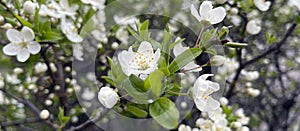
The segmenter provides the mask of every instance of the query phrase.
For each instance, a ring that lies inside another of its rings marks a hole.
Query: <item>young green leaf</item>
[[[159,70],[157,70],[155,71],[150,74],[149,75],[146,79],[144,84],[144,88],[145,88],[150,91],[151,91],[152,95],[153,94],[155,98],[160,96],[162,87],[162,80],[164,76],[164,73]]]
[[[179,116],[179,112],[174,103],[170,100],[168,98],[162,97],[151,104],[149,110],[150,110],[150,114],[159,124],[168,129],[173,129],[177,127],[178,125]]]
[[[169,70],[171,74],[174,73],[186,65],[191,62],[198,56],[202,53],[202,50],[198,48],[191,48],[185,51],[174,59],[170,65],[169,68]]]
[[[132,114],[138,117],[145,117],[149,114],[147,112],[141,109],[134,106],[128,105],[127,106],[127,111],[128,111]]]

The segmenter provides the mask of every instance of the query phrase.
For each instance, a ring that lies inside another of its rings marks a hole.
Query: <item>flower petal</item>
[[[11,43],[10,43],[4,47],[3,46],[3,50],[4,54],[11,56],[17,55],[20,49],[20,47],[15,44]]]
[[[210,16],[209,13],[211,11],[213,7],[211,1],[204,1],[200,6],[199,13],[200,11],[200,15],[202,19],[206,19],[206,21],[209,17]]]
[[[174,52],[175,57],[179,55],[188,49],[188,47],[182,47],[184,46],[180,43],[176,45],[175,45],[173,49],[173,54]]]
[[[11,29],[7,30],[6,34],[9,41],[14,42],[21,42],[22,40],[22,34],[18,31],[15,29]]]
[[[222,22],[226,15],[226,10],[222,7],[218,7],[214,9],[213,8],[210,12],[209,10],[209,20],[211,24],[216,24]]]
[[[31,54],[36,54],[40,52],[41,48],[40,44],[38,42],[32,41],[34,42],[30,42],[27,46],[28,50]]]
[[[24,49],[20,50],[20,51],[17,55],[17,60],[20,62],[25,62],[30,56],[30,54],[28,50]]]
[[[62,7],[69,8],[69,5],[68,0],[60,0],[59,3],[60,6]]]
[[[193,62],[190,62],[190,63],[184,66],[183,69],[185,70],[189,70],[189,72],[198,72],[202,70],[202,68],[198,65]]]
[[[24,26],[21,31],[24,41],[28,42],[33,40],[35,36],[35,35],[32,29],[26,26]]]
[[[152,45],[148,42],[147,41],[143,41],[143,43],[142,41],[139,47],[137,52],[141,53],[145,53],[148,52],[153,54],[153,49]]]
[[[191,5],[191,14],[199,21],[201,21],[202,20],[200,15],[199,14],[199,13],[194,6],[195,5]]]
[[[219,108],[220,107],[220,103],[216,100],[211,97],[210,97],[207,102],[208,104],[208,108],[212,110],[215,110]]]
[[[69,33],[71,34],[66,34],[67,38],[71,41],[76,43],[84,41],[83,40],[83,38],[79,35],[75,33]]]

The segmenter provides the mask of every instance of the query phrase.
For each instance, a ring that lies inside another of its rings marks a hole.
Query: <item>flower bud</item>
[[[15,68],[14,68],[13,72],[16,74],[18,74],[23,73],[23,69],[21,68],[17,68],[19,67]]]
[[[40,114],[40,118],[43,119],[48,119],[50,115],[49,111],[45,109],[41,111]]]
[[[0,88],[3,88],[5,85],[4,81],[0,79]]]
[[[107,108],[111,108],[118,102],[119,98],[118,94],[109,87],[102,87],[99,92],[98,95],[98,99],[103,106]]]
[[[3,16],[1,14],[0,17],[0,25],[2,25],[3,24],[5,20]]]
[[[231,124],[233,128],[238,129],[240,129],[242,127],[242,123],[238,122],[232,122]]]
[[[260,25],[257,21],[253,20],[251,20],[247,23],[246,28],[246,30],[249,34],[254,35],[258,34],[261,30],[261,26]]]
[[[224,106],[225,106],[229,103],[227,98],[223,97],[222,96],[219,100],[221,105]]]
[[[44,63],[38,62],[34,67],[34,69],[35,73],[39,74],[40,73],[45,73],[43,72],[47,71],[48,68],[46,64]]]
[[[36,9],[36,4],[30,1],[26,1],[23,6],[24,12],[30,14],[34,14]]]

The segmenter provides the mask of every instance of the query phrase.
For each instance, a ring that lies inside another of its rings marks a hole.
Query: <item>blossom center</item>
[[[27,42],[22,41],[22,42],[19,43],[19,46],[23,49],[27,47]]]
[[[137,65],[139,70],[145,70],[149,68],[150,68],[149,63],[153,61],[155,59],[151,58],[153,59],[149,59],[149,57],[144,54],[137,52],[135,54],[135,58],[131,61],[133,62]]]

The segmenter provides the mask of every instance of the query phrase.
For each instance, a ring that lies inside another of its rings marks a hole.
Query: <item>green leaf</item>
[[[224,26],[220,29],[219,36],[219,40],[225,39],[229,33],[229,31],[228,27]]]
[[[18,15],[14,13],[13,12],[14,17],[18,19],[18,20],[21,24],[30,28],[33,28],[33,25]]]
[[[132,29],[130,29],[132,28],[127,26],[126,28],[132,36],[140,42],[144,40]]]
[[[138,117],[145,117],[149,114],[147,112],[141,109],[134,106],[128,105],[127,106],[127,111],[128,111],[132,114]]]
[[[55,42],[56,41],[62,40],[64,38],[61,33],[53,32],[54,31],[49,31],[45,33],[45,39],[43,40],[51,41]]]
[[[172,38],[171,33],[167,32],[169,31],[164,30],[164,36],[162,44],[162,53],[164,57],[166,60],[167,61],[169,61],[170,57],[170,46],[171,36]]]
[[[70,117],[69,116],[65,116],[64,113],[64,109],[60,107],[59,108],[58,118],[61,125],[64,126],[68,121],[69,123]]]
[[[199,43],[199,48],[201,48],[205,46],[209,41],[210,40],[214,37],[215,37],[217,33],[217,29],[214,29],[210,30],[206,30],[202,35],[201,39]]]
[[[205,52],[213,55],[217,55],[217,52],[215,50],[211,49],[207,49],[206,51],[205,49]]]
[[[191,48],[187,50],[182,53],[173,60],[169,67],[169,70],[171,74],[174,73],[186,65],[191,62],[198,56],[201,54],[202,50],[198,48]]]
[[[266,34],[267,42],[270,44],[274,43],[276,41],[276,37],[268,32]]]
[[[105,79],[105,81],[109,83],[111,85],[115,87],[116,87],[116,86],[113,81],[113,78],[109,76],[103,76],[100,78]]]
[[[245,43],[242,43],[232,42],[228,42],[223,46],[234,48],[243,48],[249,45]]]
[[[162,97],[150,105],[150,114],[159,124],[168,129],[173,129],[177,127],[178,125],[179,116],[179,112],[174,103],[170,100],[168,98]]]
[[[83,38],[89,34],[93,29],[94,31],[94,23],[93,19],[89,19],[82,27],[80,31],[79,35]]]
[[[88,10],[88,11],[84,16],[83,21],[83,25],[85,25],[91,18],[95,13],[95,12],[92,7]]]
[[[146,92],[147,90],[144,86],[144,81],[140,78],[135,75],[134,76],[133,74],[129,76],[129,81],[130,79],[131,84],[137,91],[142,92]]]
[[[139,32],[148,31],[149,20],[145,20],[147,21],[144,21],[141,25],[139,29]]]
[[[149,75],[146,79],[144,84],[144,88],[147,89],[153,93],[154,97],[159,97],[161,93],[162,85],[162,80],[164,76],[164,73],[162,71],[158,70],[155,71],[150,74]]]

